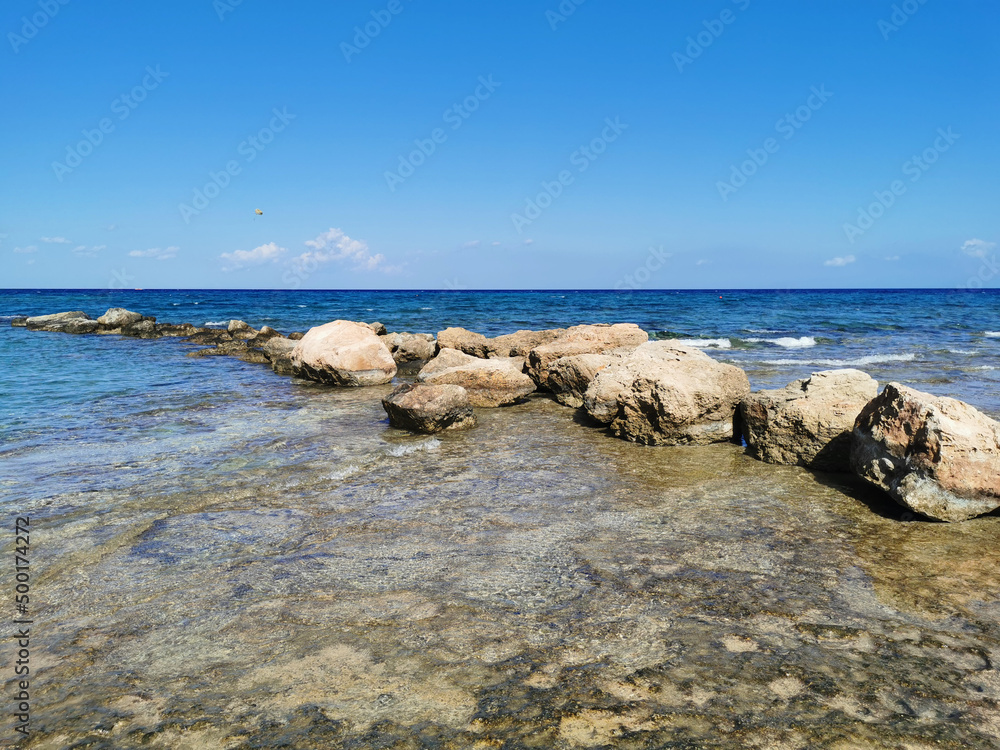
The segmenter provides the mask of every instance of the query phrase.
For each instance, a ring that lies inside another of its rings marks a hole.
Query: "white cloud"
[[[481,244],[481,240],[475,240],[467,242],[462,245],[463,249],[471,249],[479,247]]]
[[[889,261],[891,262],[900,260],[900,256],[898,255],[892,255],[894,256],[889,256],[885,257],[885,261]]]
[[[170,246],[164,249],[154,248],[143,251],[136,250],[129,253],[129,257],[144,258],[152,258],[158,260],[167,260],[175,257],[179,247],[175,246]]]
[[[238,250],[231,253],[222,253],[219,258],[223,261],[223,271],[231,271],[240,270],[246,267],[258,265],[270,261],[276,261],[287,252],[287,249],[279,246],[275,243],[271,242],[248,251]]]
[[[502,243],[499,241],[495,241],[490,244],[494,247],[498,247],[501,246]]]
[[[381,254],[372,254],[366,242],[352,239],[339,229],[331,228],[314,239],[306,241],[304,245],[314,249],[292,259],[292,264],[296,269],[306,271],[319,265],[333,261],[348,261],[357,270],[378,270],[384,272],[398,271],[397,267],[384,265],[385,257]]]
[[[109,231],[114,231],[118,228],[116,224],[110,224],[105,228]]]
[[[525,239],[523,243],[525,245],[530,245],[534,244],[535,240],[528,238],[530,239]]]
[[[89,248],[85,245],[80,245],[75,247],[72,252],[79,257],[87,257],[91,258],[96,257],[100,251],[106,249],[106,245],[93,246]]]
[[[975,257],[982,258],[986,256],[988,252],[994,249],[997,243],[993,242],[989,242],[979,239],[974,238],[966,241],[962,246],[962,251],[968,255]]]
[[[60,237],[41,237],[40,240],[41,242],[49,244],[71,244],[71,241],[64,237],[58,236]]]
[[[22,254],[26,254],[35,253],[37,250],[37,246],[33,246],[19,247],[15,247],[13,250],[14,253]]]
[[[834,267],[842,267],[855,262],[856,260],[855,256],[851,255],[849,255],[842,257],[836,257],[824,262],[824,265]]]
[[[705,259],[701,259],[696,262],[696,266],[701,266],[710,263],[710,261]]]

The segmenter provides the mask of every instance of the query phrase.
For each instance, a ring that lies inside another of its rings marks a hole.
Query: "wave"
[[[400,457],[422,451],[436,451],[441,444],[439,440],[432,438],[430,439],[414,443],[396,445],[388,448],[385,454],[395,457]]]
[[[683,344],[700,348],[714,348],[727,349],[732,348],[732,342],[726,338],[721,338],[717,339],[673,339],[676,343]]]
[[[744,340],[749,343],[761,343],[772,344],[786,348],[809,348],[817,345],[817,338],[809,336],[804,336],[798,338],[788,337],[784,337],[772,339],[762,338],[749,338]]]
[[[816,359],[796,360],[792,359],[770,360],[763,360],[764,364],[776,366],[786,366],[817,365],[837,367],[856,367],[874,364],[913,361],[917,356],[913,353],[905,354],[874,354],[852,359]]]
[[[986,337],[993,338],[1000,338],[1000,332],[996,331],[986,331],[982,334]]]
[[[228,326],[229,322],[229,321],[208,321],[203,325],[210,326],[223,325]]]

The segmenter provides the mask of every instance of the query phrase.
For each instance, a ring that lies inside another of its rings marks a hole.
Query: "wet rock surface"
[[[995,747],[1000,741],[1000,585],[997,516],[956,525],[902,521],[902,509],[848,476],[833,485],[800,468],[762,464],[733,445],[648,450],[572,423],[563,407],[541,398],[512,411],[484,410],[476,431],[388,437],[380,405],[362,391],[303,388],[252,368],[242,390],[225,395],[231,411],[200,413],[206,435],[223,428],[242,437],[203,456],[162,455],[153,445],[133,460],[160,459],[133,498],[112,490],[34,499],[24,507],[46,526],[46,555],[39,560],[49,626],[39,632],[32,747],[437,748],[910,748]],[[210,465],[239,456],[239,467],[192,472],[195,459]],[[189,475],[192,486],[179,490],[173,472]]]

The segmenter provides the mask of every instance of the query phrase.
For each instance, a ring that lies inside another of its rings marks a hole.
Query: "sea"
[[[851,367],[931,393],[958,398],[1000,419],[1000,290],[536,291],[0,290],[0,500],[8,518],[0,549],[6,634],[30,628],[30,658],[9,638],[0,643],[4,711],[0,739],[33,748],[919,748],[1000,747],[1000,514],[952,525],[922,521],[854,478],[759,463],[740,446],[644,447],[621,441],[546,397],[480,413],[475,430],[429,437],[391,429],[379,402],[392,388],[338,389],[276,375],[268,367],[226,357],[187,357],[193,346],[177,339],[143,340],[37,332],[9,326],[15,316],[125,307],[167,322],[223,327],[233,318],[291,333],[337,319],[384,323],[390,331],[430,332],[458,325],[488,335],[589,323],[635,322],[655,339],[681,339],[747,371],[753,389],[776,388],[820,370]],[[16,518],[30,519],[30,544],[15,540]]]

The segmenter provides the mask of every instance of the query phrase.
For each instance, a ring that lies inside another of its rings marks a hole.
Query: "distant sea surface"
[[[654,338],[682,339],[746,370],[754,388],[778,387],[822,369],[849,367],[967,402],[1000,417],[1000,293],[993,291],[639,291],[441,292],[0,290],[0,503],[9,521],[0,549],[13,588],[14,516],[30,516],[31,738],[26,747],[148,748],[589,747],[1000,747],[1000,513],[959,524],[921,523],[858,479],[760,463],[734,444],[650,448],[617,440],[546,397],[479,413],[475,430],[422,437],[391,429],[379,402],[392,388],[332,388],[276,375],[269,368],[228,357],[186,357],[194,346],[181,341],[33,332],[9,326],[14,316],[123,307],[169,322],[223,327],[233,318],[289,333],[338,319],[384,323],[390,331],[431,332],[458,325],[489,335],[586,323],[636,322]],[[3,649],[0,670],[12,679],[14,649]],[[0,740],[14,737],[10,716]]]

